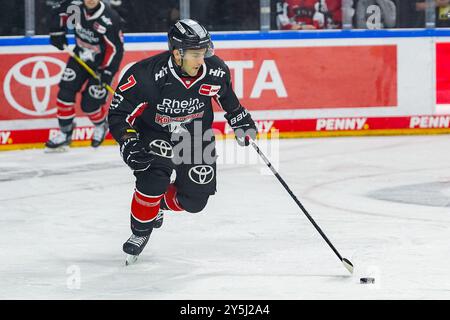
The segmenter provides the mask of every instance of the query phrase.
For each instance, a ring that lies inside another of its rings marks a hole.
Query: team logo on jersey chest
[[[199,98],[190,98],[185,100],[181,100],[164,98],[161,103],[157,104],[156,108],[157,110],[166,114],[172,114],[176,115],[187,114],[191,114],[201,109],[205,106],[205,102],[201,102]]]
[[[184,126],[189,123],[195,119],[202,118],[204,114],[203,110],[202,112],[197,113],[184,116],[172,117],[156,113],[155,118],[156,123],[163,127],[168,127],[169,132],[176,133],[180,133],[189,131]]]
[[[201,95],[210,96],[215,96],[220,91],[221,87],[220,85],[214,85],[206,84],[202,84],[199,90],[199,92]]]

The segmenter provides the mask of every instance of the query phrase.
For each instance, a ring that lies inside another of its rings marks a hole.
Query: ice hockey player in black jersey
[[[131,237],[123,244],[123,250],[128,254],[126,262],[134,262],[148,241],[153,229],[161,227],[164,210],[199,213],[206,206],[209,196],[216,192],[216,159],[214,139],[211,128],[213,120],[212,98],[225,112],[225,117],[233,129],[239,145],[245,146],[249,144],[248,137],[256,139],[256,126],[247,110],[241,105],[232,88],[229,67],[215,54],[209,32],[195,20],[183,19],[175,23],[168,32],[169,50],[136,63],[123,76],[118,86],[110,107],[108,118],[110,131],[120,146],[121,155],[128,166],[133,170],[136,181],[131,207]],[[171,176],[173,169],[176,174],[176,178],[172,184]]]
[[[72,133],[75,126],[74,120],[75,116],[75,101],[76,95],[85,85],[81,99],[81,109],[95,126],[91,143],[92,147],[98,147],[103,141],[108,131],[108,125],[106,120],[107,112],[103,107],[107,98],[107,90],[102,84],[110,85],[123,57],[123,42],[119,15],[106,4],[99,0],[85,0],[81,1],[63,1],[53,6],[50,29],[50,43],[62,51],[67,44],[66,33],[73,28],[76,44],[74,51],[88,66],[95,70],[101,81],[99,81],[90,76],[86,70],[70,57],[59,84],[59,91],[57,97],[57,115],[60,131],[56,136],[50,138],[46,143],[46,147],[51,150],[61,150],[70,145]]]

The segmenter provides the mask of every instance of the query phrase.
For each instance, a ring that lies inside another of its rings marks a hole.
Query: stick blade
[[[352,274],[353,274],[354,267],[353,265],[348,259],[344,258],[341,260],[345,268]]]

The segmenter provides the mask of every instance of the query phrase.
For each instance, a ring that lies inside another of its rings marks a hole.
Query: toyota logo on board
[[[8,72],[5,77],[3,88],[5,96],[8,102],[13,108],[22,113],[33,116],[40,116],[52,114],[56,112],[56,108],[47,109],[50,101],[52,86],[58,84],[65,67],[65,63],[58,59],[52,57],[42,56],[35,56],[23,60],[15,64]],[[29,88],[29,104],[17,101],[18,95],[23,100],[22,90],[19,95],[12,90],[12,80],[17,82],[19,86],[23,86]],[[57,74],[50,74],[49,65],[56,65],[58,69]],[[31,69],[31,74],[27,75],[23,73],[24,68]]]

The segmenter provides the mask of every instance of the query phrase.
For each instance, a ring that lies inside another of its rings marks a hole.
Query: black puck
[[[360,278],[360,283],[363,284],[371,284],[375,283],[375,278],[369,277],[362,277],[364,278]]]

